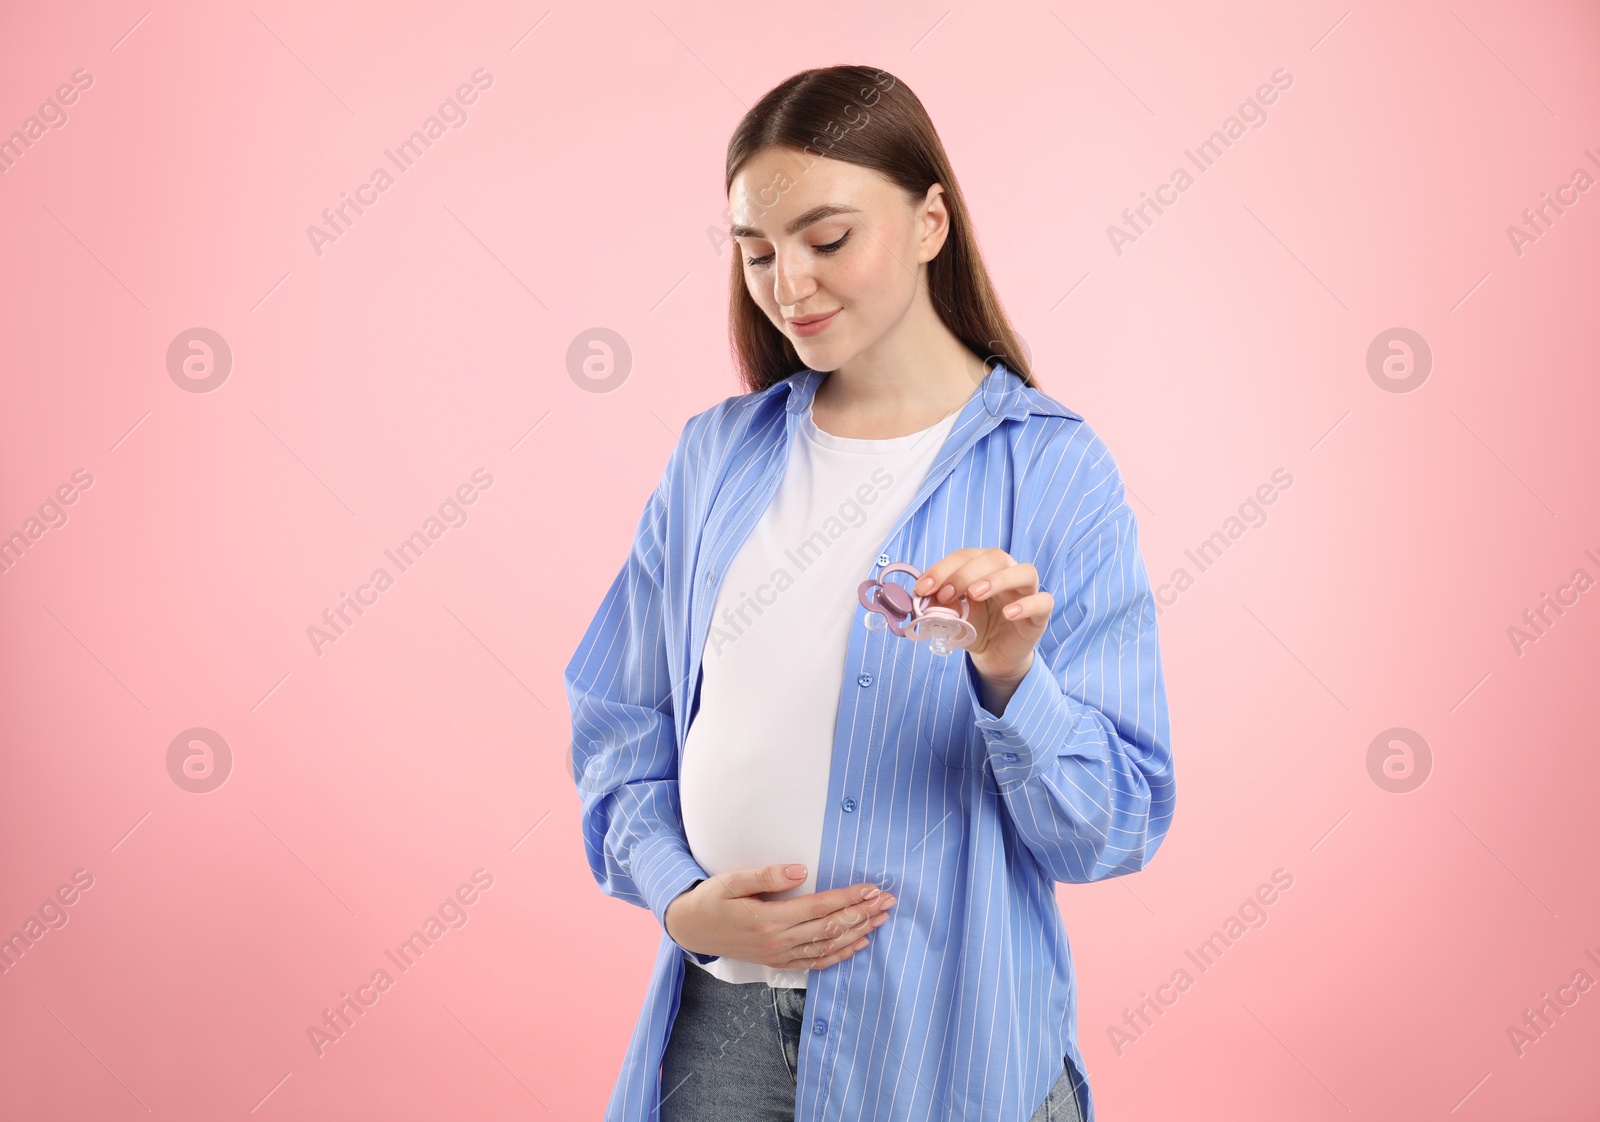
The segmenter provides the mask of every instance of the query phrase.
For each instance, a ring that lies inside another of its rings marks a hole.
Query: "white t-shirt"
[[[804,863],[808,877],[794,888],[759,898],[777,900],[815,893],[838,706],[851,627],[860,624],[859,584],[871,576],[877,553],[893,524],[914,497],[955,422],[959,409],[920,432],[878,440],[837,437],[817,428],[809,408],[800,422],[780,486],[725,574],[706,641],[700,706],[686,736],[680,775],[681,808],[690,851],[710,875],[780,863]],[[723,957],[701,967],[724,981],[804,988],[808,973]]]

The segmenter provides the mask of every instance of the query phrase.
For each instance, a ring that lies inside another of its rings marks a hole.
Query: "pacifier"
[[[976,629],[968,620],[969,606],[965,596],[959,598],[959,610],[931,603],[931,597],[914,594],[904,585],[882,579],[896,572],[909,574],[914,586],[922,573],[911,565],[897,562],[883,567],[878,578],[861,582],[858,592],[860,603],[869,610],[864,625],[871,631],[881,631],[886,627],[896,635],[916,641],[928,640],[933,654],[946,657],[955,649],[964,648],[977,639]]]

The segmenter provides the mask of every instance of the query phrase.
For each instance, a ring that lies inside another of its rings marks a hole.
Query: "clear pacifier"
[[[887,628],[898,636],[917,641],[928,641],[931,651],[937,656],[948,656],[953,650],[968,647],[977,637],[976,629],[968,620],[969,606],[965,597],[958,598],[959,610],[931,603],[930,597],[915,594],[904,585],[883,579],[896,572],[908,574],[914,585],[922,573],[909,564],[897,562],[883,567],[878,578],[862,582],[858,590],[858,599],[869,612],[864,623],[868,630],[876,632]]]

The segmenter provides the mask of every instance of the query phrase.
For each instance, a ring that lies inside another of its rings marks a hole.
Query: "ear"
[[[916,211],[916,226],[919,233],[918,262],[926,262],[937,256],[948,237],[950,230],[950,216],[944,189],[940,183],[936,182],[929,187],[922,202],[918,204]]]

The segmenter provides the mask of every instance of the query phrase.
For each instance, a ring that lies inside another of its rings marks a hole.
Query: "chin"
[[[791,340],[795,345],[797,353],[807,368],[823,373],[827,373],[837,369],[845,363],[853,352],[837,346],[816,347],[806,346],[807,340]]]

